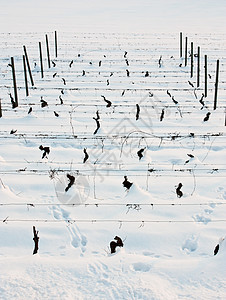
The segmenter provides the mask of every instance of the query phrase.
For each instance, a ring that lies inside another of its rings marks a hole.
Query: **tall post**
[[[46,45],[47,53],[48,63],[48,67],[51,68],[50,59],[49,47],[48,38],[47,34],[45,35],[46,37]]]
[[[225,110],[225,124],[224,124],[226,127],[226,107]]]
[[[23,61],[24,75],[25,84],[26,96],[29,96],[28,84],[27,77],[26,63],[25,59],[25,55],[23,55]]]
[[[180,58],[182,58],[182,32],[180,32]]]
[[[197,60],[197,87],[201,86],[200,85],[200,47],[198,47]]]
[[[39,42],[39,46],[40,60],[41,74],[41,78],[44,78],[43,66],[42,51],[41,42]]]
[[[205,88],[204,95],[206,99],[207,95],[208,89],[207,91],[208,85],[208,69],[207,60],[207,56],[206,54],[204,58],[205,62],[205,67],[204,65],[205,71]]]
[[[217,106],[217,101],[218,89],[219,73],[219,60],[217,60],[216,74],[215,87],[214,103],[214,108],[212,109],[216,110]]]
[[[185,37],[185,66],[187,66],[187,49],[188,39],[189,38]]]
[[[30,66],[28,57],[27,53],[26,48],[27,47],[23,46],[25,56],[28,69],[30,79],[32,87],[33,85],[34,87],[34,83],[32,75]]]
[[[1,102],[1,97],[0,99],[0,119],[2,117],[2,113]]]
[[[193,52],[193,42],[191,42],[191,79],[193,76],[193,57],[194,59]]]
[[[55,31],[55,56],[57,59],[57,53],[58,55],[57,51],[58,53],[57,42],[57,31]]]
[[[14,93],[15,103],[14,108],[18,107],[18,96],[17,92],[16,77],[15,72],[14,59],[15,58],[11,57],[11,61],[12,71],[13,79]]]

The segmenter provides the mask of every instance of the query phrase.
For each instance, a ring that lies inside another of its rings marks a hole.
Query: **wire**
[[[25,171],[21,171],[16,171],[0,172],[0,174],[5,175],[15,175],[15,174],[23,176],[27,176],[31,175],[33,176],[37,175],[38,176],[49,175],[49,171],[47,171],[41,170],[43,171],[30,170],[30,172]],[[214,178],[226,178],[226,173],[225,175],[221,175],[216,172],[212,172],[208,175],[204,175],[196,174],[196,178],[210,178],[214,175]],[[100,175],[104,174],[102,173],[97,169],[95,171],[97,172],[95,176],[94,171],[94,169],[87,171],[92,173],[87,174],[82,171],[83,172],[78,172],[77,175],[87,176],[91,177],[95,177],[96,175]],[[129,177],[130,176],[142,177],[148,174],[144,170],[144,174],[132,174],[132,171],[125,171],[118,170],[118,171],[126,173]],[[189,178],[192,176],[188,174],[173,174],[174,177],[185,178]],[[153,174],[154,172],[153,173],[152,171],[153,176],[158,177],[172,177],[172,174]],[[107,174],[108,177],[122,177],[122,174],[110,174],[112,175]],[[60,172],[73,172],[73,170],[63,170]],[[105,174],[107,172],[108,174],[109,170],[105,170]]]
[[[94,136],[91,134],[87,134],[82,137],[76,137],[76,141],[78,139],[88,140],[86,139],[95,139],[93,140],[101,139],[122,138],[132,139],[135,138],[135,139],[140,138],[163,138],[167,139],[174,140],[181,138],[188,138],[192,139],[197,138],[222,137],[226,137],[226,133],[222,132],[210,132],[199,134],[190,135],[192,133],[186,134],[175,132],[169,132],[165,134],[156,132],[156,133],[141,131],[132,131],[129,136],[125,133],[121,134],[112,133],[107,135],[108,136],[102,135]],[[6,130],[2,131],[0,129],[0,134],[6,134],[6,136],[0,137],[1,138],[13,138],[17,137],[38,138],[47,138],[52,135],[54,138],[58,137],[56,138],[65,137],[63,138],[71,137],[71,133],[66,134],[68,133],[64,132],[60,132],[52,131],[43,133],[39,132],[36,133],[32,132],[24,134],[25,133],[19,133],[11,134],[7,131]],[[17,125],[13,123],[9,124],[7,122],[7,125]],[[187,126],[183,127],[187,130]],[[183,128],[182,125],[180,128]],[[196,127],[200,128],[200,126]],[[40,125],[36,125],[39,126],[40,128]],[[83,126],[84,128],[84,125],[80,125]],[[174,127],[178,128],[177,126]]]
[[[25,159],[22,161],[12,161],[8,160],[0,163],[5,164],[26,164],[24,163],[33,164],[46,164],[46,162],[42,161],[29,161]],[[185,164],[177,163],[176,165],[172,163],[164,163],[154,164],[154,162],[153,160],[151,164],[148,164],[152,166],[152,167],[161,166],[177,167],[182,166],[186,166]],[[70,160],[70,162],[60,161],[48,161],[48,164],[59,164],[70,165],[72,164]],[[206,166],[226,166],[226,164],[222,163],[218,163],[214,164],[208,163],[204,163],[201,165]],[[127,167],[128,166],[132,165],[147,166],[147,163],[144,163],[141,162],[137,163],[126,163]],[[106,162],[100,163],[102,162],[97,162],[96,165],[114,165],[114,163],[108,162],[104,163]],[[199,169],[198,167],[198,170],[212,170],[212,168],[210,169],[204,169],[206,168]],[[84,163],[78,162],[80,163],[76,163],[76,165],[84,165]],[[120,166],[122,166],[125,164],[121,163]],[[222,169],[220,170],[224,170],[226,169]]]
[[[71,88],[65,87],[63,88],[59,87],[54,87],[54,88],[45,86],[45,90],[57,90],[61,91],[63,89],[66,91],[78,91],[85,90],[104,91],[121,91],[124,89],[122,88],[109,88],[89,87]],[[142,88],[138,87],[140,88],[128,88],[125,90],[130,91],[150,91],[150,89],[151,88]],[[191,89],[189,87],[187,88],[171,88],[171,91],[188,91],[188,93]],[[154,91],[166,91],[166,88],[157,88],[153,87],[151,90]],[[3,85],[5,86],[0,86],[0,88],[2,88],[9,89],[13,87],[9,86]],[[36,91],[41,91],[44,89],[41,87],[35,87]],[[22,86],[18,86],[19,91],[20,90],[22,89],[23,91],[24,87]],[[226,89],[224,88],[218,88],[218,90],[223,91],[225,91]],[[209,91],[213,91],[215,89],[213,88],[208,88]],[[102,81],[103,84],[106,82]],[[72,82],[70,83],[74,83],[76,82]]]
[[[174,172],[180,172],[207,171],[212,173],[226,170],[226,168],[197,168],[184,168],[178,169],[173,166],[174,165],[170,165],[168,166],[174,167],[174,168],[175,169],[159,169],[155,168],[148,170],[148,168],[142,169],[127,169],[129,168],[119,169],[99,168],[95,168],[96,171],[109,172],[144,172],[149,171],[150,173],[163,172],[169,173]],[[53,171],[59,172],[68,172],[73,171],[80,172],[76,169],[74,170],[61,168],[59,169],[53,169],[52,171],[51,167],[50,169],[44,169],[40,170],[36,169],[21,169],[1,170],[0,173],[16,172],[20,173],[21,172],[28,172],[37,173],[41,172],[41,173],[45,172],[45,173]],[[114,163],[110,164],[106,163],[101,163],[103,164],[95,164],[96,166],[101,165],[106,166],[104,167],[113,165],[113,167],[116,167]],[[94,170],[90,167],[89,169],[82,169],[82,172],[89,172]],[[81,163],[76,163],[76,166],[79,165],[81,166],[85,164]],[[119,167],[125,165],[123,164],[118,163]],[[134,164],[138,167],[140,165]],[[23,162],[24,165],[27,162]]]
[[[104,219],[52,219],[54,220],[46,219],[9,219],[9,217],[5,218],[7,219],[0,219],[0,222],[8,223],[9,222],[22,222],[51,223],[56,223],[65,222],[70,224],[75,223],[121,223],[119,224],[126,223],[138,223],[143,224],[141,227],[143,227],[145,223],[203,223],[203,221],[201,220],[124,220]],[[226,219],[216,219],[214,220],[210,220],[210,222],[226,222]]]
[[[61,206],[68,206],[75,207],[80,206],[78,207],[85,206],[83,207],[93,206],[97,207],[102,206],[123,206],[128,207],[135,208],[138,206],[152,206],[150,207],[159,206],[203,206],[222,205],[226,205],[226,202],[216,202],[196,203],[86,203],[82,204],[74,203],[58,203],[52,202],[54,203],[49,202],[51,203],[0,203],[0,206],[29,206],[33,207],[38,206],[50,206],[54,205]]]
[[[17,172],[13,172],[9,171],[10,172],[0,172],[1,175],[13,175],[30,176],[38,176],[49,175],[49,172],[43,172],[37,171],[29,173],[16,171]],[[215,172],[208,175],[202,175],[196,174],[196,178],[211,178],[213,175],[214,177],[215,178],[226,178],[226,175],[220,175]],[[173,174],[173,176],[176,178],[190,178],[191,176],[192,175],[180,174]],[[92,173],[93,174],[86,174],[82,172],[80,172],[76,175],[81,175],[85,176],[94,177],[97,175],[102,175],[102,173],[98,171],[98,172],[96,175]],[[172,175],[172,174],[153,174],[156,178],[159,177],[172,177]],[[135,175],[131,173],[127,172],[126,172],[128,176],[144,177],[147,174],[137,174]],[[122,177],[122,174],[110,174],[112,175],[107,174],[108,177]],[[71,172],[74,170],[69,170],[66,172]],[[94,168],[93,170],[90,170],[90,172],[94,172]]]

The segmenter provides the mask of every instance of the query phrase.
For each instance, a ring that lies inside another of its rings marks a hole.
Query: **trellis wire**
[[[0,219],[0,222],[6,223],[11,222],[21,222],[50,223],[58,223],[65,222],[70,224],[73,223],[121,223],[119,224],[126,223],[138,223],[142,224],[147,223],[203,223],[203,220],[128,220],[102,219],[51,219],[9,219],[8,217],[5,219]],[[214,220],[210,220],[209,223],[226,222],[226,219],[216,219]]]
[[[35,203],[0,203],[0,206],[29,206],[33,207],[38,206],[51,206],[55,205],[60,206],[81,207],[96,206],[94,207],[107,206],[122,206],[126,207],[131,206],[135,207],[138,206],[148,206],[152,207],[157,206],[209,206],[222,205],[226,205],[226,202],[216,202],[196,203],[86,203],[82,204],[74,203],[60,203],[56,202],[42,203],[37,203],[33,202]]]

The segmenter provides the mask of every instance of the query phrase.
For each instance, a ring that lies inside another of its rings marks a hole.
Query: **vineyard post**
[[[15,107],[18,107],[18,96],[17,92],[16,77],[15,72],[14,59],[15,58],[11,57],[11,61],[12,71],[13,79],[14,93],[15,103]]]
[[[207,89],[208,81],[207,83],[208,79],[208,71],[207,60],[207,56],[206,54],[204,58],[205,60],[205,67],[204,65],[205,71],[205,90],[204,95],[206,99],[207,96]]]
[[[28,57],[27,53],[26,48],[27,47],[23,46],[25,56],[27,65],[30,78],[31,84],[33,87],[34,85],[34,83],[31,71]]]
[[[225,109],[225,127],[226,125],[226,107]]]
[[[58,50],[57,47],[57,31],[55,31],[55,56],[57,59],[57,53],[58,55],[57,50]]]
[[[46,45],[47,53],[48,63],[48,67],[51,68],[50,59],[49,47],[48,38],[47,34],[45,35],[46,37]]]
[[[0,119],[2,117],[2,113],[1,102],[1,97],[0,99]]]
[[[34,238],[33,239],[35,244],[33,252],[33,255],[38,253],[38,248],[39,250],[38,244],[39,242],[38,231],[36,231],[35,226],[33,226],[33,230]]]
[[[188,39],[189,38],[185,37],[185,66],[187,66],[187,49]]]
[[[26,96],[29,96],[28,84],[27,77],[26,63],[25,59],[25,55],[23,55],[23,61],[24,75],[25,84]]]
[[[39,42],[39,47],[40,59],[41,73],[41,78],[44,78],[43,66],[42,51],[41,42]]]
[[[217,106],[217,100],[218,90],[219,74],[219,60],[217,60],[216,74],[215,87],[214,103],[214,108],[212,109],[216,110]]]
[[[191,42],[191,79],[193,76],[193,42]]]
[[[182,58],[182,32],[180,32],[180,58]]]
[[[197,87],[201,86],[200,85],[200,47],[198,47],[197,60]]]

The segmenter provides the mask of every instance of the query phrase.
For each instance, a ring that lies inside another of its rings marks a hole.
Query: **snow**
[[[160,32],[177,32],[181,31],[199,33],[204,32],[209,33],[224,32],[225,22],[226,5],[224,0],[189,0],[191,1],[183,0],[126,0],[122,1],[118,0],[110,1],[97,0],[93,1],[89,0],[73,0],[75,1],[67,0],[62,1],[50,0],[46,1],[42,0],[37,1],[33,0],[19,0],[21,1],[11,0],[7,1],[1,0],[0,27],[2,31],[6,32],[55,31],[53,30],[76,32],[121,32],[132,33],[137,32],[141,33]]]
[[[1,1],[0,23],[1,33],[0,55],[2,116],[0,123],[0,299],[157,299],[226,299],[225,268],[226,251],[225,214],[226,197],[225,176],[225,55],[225,1],[146,1],[100,1],[13,1]],[[194,77],[190,78],[190,57],[186,68],[183,59],[179,57],[179,31],[188,36],[189,42],[194,41],[194,53],[201,46],[201,69],[200,88],[193,89],[188,81],[196,85],[197,57],[194,58]],[[35,84],[33,89],[29,83],[29,97],[25,96],[24,78],[22,61],[23,45],[26,45]],[[14,56],[19,99],[19,107],[12,110],[9,93],[14,97],[10,60]],[[216,59],[220,59],[220,73],[217,110],[213,110]],[[199,102],[204,91],[204,54],[208,54],[208,97],[203,99],[205,107]],[[57,64],[48,69],[45,45],[45,32],[48,32],[51,59]],[[122,237],[124,247],[117,247],[117,252],[111,255],[109,246],[116,236]],[[42,42],[45,77],[41,80],[38,42]],[[34,256],[33,225],[39,233],[39,252]],[[58,33],[58,58],[54,56],[54,30]],[[40,145],[50,148],[50,153],[43,160]],[[123,187],[124,175],[133,184],[128,191]],[[69,180],[67,174],[75,176],[75,183],[65,192]],[[176,189],[181,182],[183,197],[177,197]],[[99,114],[100,129],[95,133],[97,110]],[[112,102],[111,107],[107,107],[102,95]],[[136,152],[145,148],[141,160]],[[140,116],[136,121],[137,103],[140,108]],[[48,106],[41,108],[41,98],[47,102]],[[84,164],[84,147],[89,156]],[[203,121],[207,112],[211,112],[209,120]],[[214,256],[216,244],[220,245],[218,254]],[[164,108],[164,119],[159,120]],[[167,90],[178,103],[174,103]],[[159,68],[160,55],[162,64]]]

